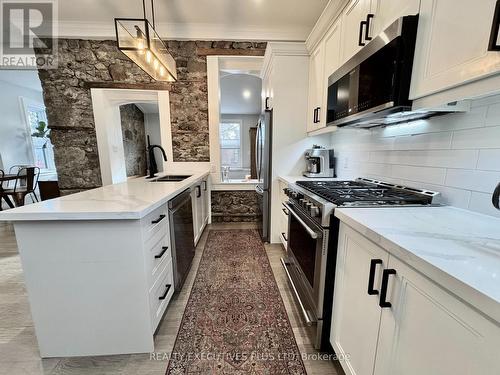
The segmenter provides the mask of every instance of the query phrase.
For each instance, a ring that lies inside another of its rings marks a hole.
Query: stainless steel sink
[[[192,176],[190,175],[167,175],[160,177],[150,181],[152,182],[180,182]]]

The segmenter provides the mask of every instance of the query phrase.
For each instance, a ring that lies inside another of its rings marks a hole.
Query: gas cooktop
[[[301,187],[326,200],[338,206],[365,206],[388,205],[426,205],[431,203],[435,193],[424,190],[410,188],[378,181],[360,178],[354,181],[297,181],[296,185]]]

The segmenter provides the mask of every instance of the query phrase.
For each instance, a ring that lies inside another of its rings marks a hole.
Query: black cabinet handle
[[[493,20],[488,49],[490,51],[500,51],[500,46],[497,42],[499,38],[500,30],[500,0],[497,0],[496,6],[495,8]]]
[[[374,283],[376,267],[378,264],[382,264],[382,260],[380,259],[372,259],[370,263],[370,267],[368,285],[368,294],[371,295],[375,295],[379,294],[379,290],[374,289]]]
[[[170,283],[169,285],[168,283],[166,286],[166,289],[163,295],[159,297],[159,300],[164,300],[166,297],[171,287]]]
[[[207,181],[202,181],[203,189],[205,191],[207,191]]]
[[[363,28],[367,23],[367,21],[361,21],[360,23],[359,32],[359,36],[358,45],[361,46],[365,46],[365,43],[363,41]]]
[[[379,306],[382,308],[388,308],[392,307],[392,304],[386,300],[387,296],[388,282],[390,274],[391,275],[396,275],[396,270],[392,269],[385,269],[383,272],[382,282],[380,295]]]
[[[167,215],[162,215],[164,214],[160,215],[158,219],[151,221],[152,224],[156,224],[163,220],[166,216]]]
[[[500,210],[500,183],[499,183],[495,190],[493,194],[492,201],[494,207]]]
[[[199,185],[197,186],[196,187],[196,198],[200,198],[201,196],[201,186]]]
[[[319,123],[320,121],[319,116],[320,118],[320,111],[321,107],[317,107],[316,110],[316,123]]]
[[[289,214],[285,208],[282,208],[282,210],[286,216],[289,216]]]
[[[164,246],[163,248],[162,246],[162,250],[159,254],[155,255],[155,258],[158,259],[162,258],[165,253],[168,249],[168,246]]]
[[[266,110],[269,109],[269,101],[270,97],[266,97],[265,100],[265,108]]]
[[[370,23],[373,18],[374,18],[374,14],[368,14],[366,20],[365,37],[364,39],[368,41],[372,40],[372,36],[371,38],[369,34],[370,27]]]
[[[281,233],[284,239],[284,240],[288,242],[287,238],[284,232]]]
[[[313,111],[313,122],[314,124],[318,121],[316,121],[317,115],[317,109],[316,107]]]

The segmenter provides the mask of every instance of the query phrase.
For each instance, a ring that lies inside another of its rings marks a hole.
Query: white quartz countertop
[[[344,208],[335,210],[335,215],[342,221],[397,257],[485,314],[500,322],[500,219],[452,207],[393,207],[389,208]]]
[[[190,173],[181,173],[192,177],[180,182],[152,182],[143,178],[130,179],[126,182],[110,185],[42,202],[0,212],[0,221],[39,221],[62,220],[103,220],[126,219],[140,219],[186,189],[198,182],[209,174],[208,170],[204,172]]]

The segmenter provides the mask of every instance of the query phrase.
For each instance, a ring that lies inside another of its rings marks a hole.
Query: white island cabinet
[[[500,370],[498,351],[500,344],[500,288],[497,277],[500,270],[500,235],[497,230],[500,223],[498,219],[457,209],[441,207],[437,208],[344,209],[335,211],[341,222],[337,260],[332,322],[330,341],[337,355],[348,357],[342,364],[346,374],[366,375],[409,374],[455,375],[498,374]]]
[[[138,179],[2,212],[0,219],[13,221],[41,357],[59,357],[103,355],[152,352],[154,348],[153,336],[174,292],[174,279],[169,227],[168,200],[206,179],[208,172],[195,174],[182,182],[150,182]]]

